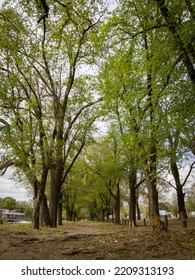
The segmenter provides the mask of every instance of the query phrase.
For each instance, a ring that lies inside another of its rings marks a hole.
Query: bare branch
[[[160,177],[161,180],[168,184],[176,190],[178,189],[171,183],[172,182],[165,180],[167,179],[161,178]]]
[[[146,181],[146,178],[143,179],[138,183],[135,185],[135,189],[137,189],[142,183]]]
[[[15,165],[15,163],[13,159],[9,159],[11,160],[8,160],[0,164],[0,171],[1,169],[0,175],[3,176],[7,170],[7,168],[13,165]]]
[[[190,166],[190,168],[187,175],[186,176],[186,177],[183,183],[181,184],[182,186],[183,187],[186,183],[191,173],[193,168],[194,168],[195,162],[195,160]]]
[[[48,18],[49,12],[49,7],[46,2],[45,0],[40,0],[41,4],[42,2],[42,8],[43,6],[44,13],[37,22],[38,23],[42,22],[41,21],[41,20],[45,20],[45,18]]]
[[[102,101],[102,98],[98,99],[97,101],[91,102],[88,104],[87,104],[81,108],[80,109],[76,114],[72,121],[70,122],[65,134],[64,139],[65,142],[68,138],[69,133],[72,127],[78,118],[85,109],[96,104],[101,101]]]
[[[6,121],[4,119],[0,118],[0,122],[4,124],[6,128],[6,129],[10,134],[10,124]]]

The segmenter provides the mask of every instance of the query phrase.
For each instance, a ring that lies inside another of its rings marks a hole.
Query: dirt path
[[[185,230],[176,230],[176,226],[167,233],[158,234],[154,232],[149,228],[140,227],[136,228],[130,228],[111,224],[82,221],[77,223],[67,223],[63,226],[56,229],[43,229],[38,231],[32,230],[26,225],[12,225],[0,226],[0,259],[12,259],[14,260],[19,259],[30,260],[37,259],[46,260],[65,259],[69,260],[74,259],[144,259],[195,259],[195,227],[191,227]]]

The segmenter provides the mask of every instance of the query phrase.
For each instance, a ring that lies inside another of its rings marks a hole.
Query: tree
[[[50,5],[50,19],[43,18],[36,27],[33,22],[40,10],[36,10],[32,1],[25,6],[22,1],[18,1],[17,9],[10,2],[1,14],[2,26],[5,30],[4,34],[6,43],[2,47],[1,59],[2,93],[1,116],[9,115],[8,119],[1,118],[4,139],[9,139],[9,144],[11,159],[26,175],[34,190],[34,203],[33,228],[39,228],[39,213],[47,182],[50,179],[50,199],[49,208],[51,224],[54,228],[57,224],[57,210],[60,190],[69,172],[83,148],[88,137],[90,138],[90,127],[97,117],[96,113],[98,109],[96,105],[99,101],[94,86],[94,77],[85,78],[77,69],[83,65],[93,62],[93,44],[90,40],[90,35],[97,31],[97,27],[104,12],[101,6],[101,1],[96,4],[88,1],[80,2],[73,1],[67,5],[62,1],[57,1]],[[11,33],[14,26],[14,34]]]
[[[91,147],[87,153],[87,165],[89,169],[94,175],[96,179],[95,187],[98,193],[98,199],[103,203],[103,207],[108,215],[110,206],[110,198],[112,198],[114,206],[115,222],[116,224],[120,224],[121,197],[121,186],[124,170],[125,163],[124,162],[121,151],[122,151],[122,146],[118,137],[117,131],[112,126],[110,132],[106,138],[104,138]]]
[[[158,37],[155,33],[155,28],[150,27],[150,16],[147,12],[150,6],[149,4],[144,6],[133,2],[125,1],[125,3],[121,2],[119,9],[114,15],[109,24],[117,30],[117,35],[110,32],[113,37],[112,41],[115,48],[113,48],[114,56],[112,53],[105,64],[105,72],[111,74],[106,76],[104,88],[105,99],[109,100],[113,105],[112,110],[115,110],[119,118],[119,123],[125,132],[125,137],[130,139],[126,143],[132,158],[129,159],[130,173],[129,179],[130,184],[132,204],[132,216],[135,221],[135,198],[136,180],[138,167],[142,166],[147,183],[149,196],[150,214],[152,224],[156,227],[161,226],[158,206],[157,179],[157,150],[159,135],[159,123],[158,107],[159,99],[155,85],[155,78],[153,70],[154,64],[153,57],[155,49],[153,49],[152,43],[155,42],[153,38]],[[131,14],[131,18],[127,18],[127,14]],[[122,116],[119,113],[125,110]]]
[[[189,125],[190,120],[194,112],[190,104],[193,104],[192,98],[194,91],[194,71],[192,62],[194,58],[193,48],[194,40],[188,24],[193,22],[187,17],[187,22],[185,22],[185,17],[177,3],[176,5],[179,19],[181,20],[181,25],[177,24],[177,28],[182,28],[175,33],[172,19],[168,18],[164,21],[161,13],[165,6],[164,1],[156,1],[159,5],[164,4],[158,10],[154,2],[136,1],[120,1],[119,7],[115,11],[107,24],[107,33],[108,41],[113,48],[108,54],[108,58],[105,67],[106,78],[104,78],[104,98],[113,105],[112,110],[116,110],[124,131],[128,131],[137,139],[139,154],[139,166],[142,166],[147,183],[149,199],[149,205],[151,222],[154,228],[163,227],[159,215],[157,181],[159,174],[164,169],[163,161],[166,156],[166,152],[167,138],[166,131],[173,131],[181,129],[181,123],[186,126],[181,130],[184,135],[187,135],[184,131]],[[171,107],[171,114],[166,110],[166,106],[169,101],[173,103],[175,110],[181,119],[180,123],[173,121],[168,124],[163,121],[175,111]],[[181,102],[176,100],[178,93],[183,101],[182,108],[190,106],[190,113],[182,115],[182,110],[178,111],[178,105]],[[124,117],[121,118],[119,112],[125,109]],[[129,114],[129,124],[123,120],[127,120]],[[187,48],[183,47],[185,43],[189,46]],[[187,5],[191,15],[190,5]],[[191,132],[187,129],[189,135]],[[126,144],[131,146],[130,142]],[[175,49],[175,42],[177,46]]]
[[[7,197],[3,199],[3,207],[6,208],[11,208],[9,207],[14,208],[16,205],[16,200],[14,198],[10,197]]]
[[[3,206],[3,198],[0,198],[0,210]]]

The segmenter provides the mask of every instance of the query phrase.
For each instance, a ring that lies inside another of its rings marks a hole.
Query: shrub
[[[0,224],[3,224],[4,222],[2,218],[0,218]]]

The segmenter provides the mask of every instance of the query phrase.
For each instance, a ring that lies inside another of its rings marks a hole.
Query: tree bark
[[[63,208],[62,201],[62,193],[61,191],[59,195],[58,210],[58,225],[61,226],[62,226],[62,212]]]
[[[110,193],[113,198],[115,203],[114,206],[114,212],[115,218],[114,220],[115,224],[120,224],[120,184],[118,181],[116,184],[116,194],[114,194],[110,188],[111,187],[108,187],[108,189]],[[109,186],[111,185],[111,180],[109,183]],[[112,215],[113,217],[113,214]]]
[[[141,214],[139,205],[138,196],[137,194],[136,197],[136,204],[137,216],[137,220],[141,220]]]
[[[57,172],[53,170],[51,172],[51,180],[50,193],[49,210],[51,223],[51,227],[57,227],[57,217],[59,201],[60,187],[60,179]]]
[[[120,224],[120,190],[119,181],[117,184],[117,190],[115,200],[115,224]]]
[[[33,214],[32,219],[32,228],[35,229],[39,229],[40,227],[39,219],[40,213],[40,206],[41,202],[39,198],[37,198],[33,200],[34,204]]]
[[[35,229],[39,229],[40,227],[40,210],[43,197],[44,193],[43,189],[41,187],[39,182],[35,182],[34,188],[34,192],[33,203],[34,204],[32,220],[32,228]]]
[[[133,165],[131,165],[130,168],[129,180],[130,198],[129,216],[129,224],[131,227],[135,227],[137,226],[136,221],[136,184],[137,178],[135,169]]]
[[[171,162],[171,168],[173,176],[175,181],[177,193],[178,206],[179,212],[179,218],[181,222],[183,228],[187,227],[187,216],[185,204],[185,200],[184,198],[185,194],[183,192],[183,187],[180,181],[180,177],[178,168],[176,163],[172,157]]]
[[[40,222],[41,226],[51,226],[51,224],[50,219],[48,206],[47,199],[46,195],[44,194],[42,199],[40,213]]]

